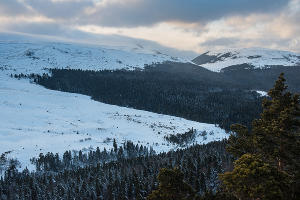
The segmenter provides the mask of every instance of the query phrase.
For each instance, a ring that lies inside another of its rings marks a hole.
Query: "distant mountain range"
[[[300,66],[300,54],[284,51],[261,48],[228,49],[216,51],[208,51],[191,60],[181,58],[170,55],[160,48],[156,49],[142,43],[135,43],[128,46],[114,46],[83,44],[66,42],[24,35],[8,34],[0,33],[0,58],[1,66],[22,73],[40,73],[45,68],[64,68],[90,70],[101,70],[106,69],[110,70],[123,69],[128,70],[139,69],[143,69],[145,64],[148,65],[166,62],[189,63],[200,66],[214,72],[223,72],[227,70],[256,69],[264,69],[281,66],[287,67],[294,66]]]
[[[186,79],[205,80],[208,82],[217,82],[223,85],[241,86],[248,89],[262,90],[266,91],[271,87],[278,76],[281,72],[285,72],[291,90],[296,91],[300,91],[299,81],[300,71],[300,55],[292,52],[258,48],[235,49],[209,52],[204,53],[192,60],[189,60],[171,56],[154,49],[149,49],[139,45],[135,48],[118,47],[112,48],[105,46],[77,44],[78,43],[53,42],[46,40],[35,40],[25,37],[25,38],[9,40],[9,37],[4,40],[0,41],[0,69],[4,69],[6,74],[29,74],[33,73],[38,74],[49,73],[49,69],[76,69],[97,71],[102,70],[143,70],[147,66],[156,67],[158,71],[166,71],[181,76],[185,76]]]
[[[181,76],[186,76],[187,79],[204,80],[208,82],[219,82],[223,84],[230,84],[242,86],[248,89],[267,90],[271,88],[278,75],[282,72],[286,73],[290,88],[295,91],[300,91],[298,76],[300,72],[300,55],[292,52],[258,48],[233,49],[204,53],[192,60],[189,60],[171,56],[154,49],[144,48],[141,44],[134,48],[116,47],[114,48],[105,46],[93,45],[87,45],[74,43],[52,42],[48,40],[33,40],[30,38],[13,39],[9,41],[9,37],[4,40],[0,41],[0,66],[8,75],[13,74],[29,74],[33,73],[38,74],[49,73],[49,69],[75,69],[99,71],[100,70],[143,70],[147,66],[156,67],[158,71],[166,71]]]

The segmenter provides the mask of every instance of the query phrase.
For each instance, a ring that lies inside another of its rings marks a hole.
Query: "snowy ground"
[[[267,97],[268,96],[268,92],[259,90],[257,91],[256,91],[259,95],[263,97]]]
[[[132,70],[138,68],[142,70],[145,64],[160,63],[165,61],[182,62],[187,62],[185,60],[158,53],[141,53],[130,51],[111,49],[99,46],[49,42],[18,42],[0,41],[0,60],[1,68],[13,74],[17,74],[22,73],[26,74],[33,73],[41,73],[45,72],[44,68],[69,68],[73,69],[96,70],[111,69],[109,70],[123,69]]]
[[[218,56],[218,61],[210,63],[202,64],[201,66],[206,68],[212,71],[219,72],[224,68],[234,65],[237,65],[246,63],[251,65],[257,68],[264,68],[268,66],[276,65],[287,66],[296,66],[294,65],[300,66],[300,54],[293,53],[293,52],[273,50],[269,49],[259,48],[246,48],[242,49],[237,49],[227,50],[229,49],[218,51],[213,52],[209,52],[205,55],[214,56]]]
[[[112,138],[116,138],[117,142],[121,143],[126,140],[130,140],[137,143],[149,146],[153,146],[155,151],[166,151],[177,147],[166,142],[164,138],[165,134],[179,133],[183,133],[192,127],[199,132],[206,130],[208,132],[214,131],[213,135],[207,134],[207,139],[199,135],[196,139],[197,143],[205,143],[215,140],[219,140],[227,136],[223,130],[213,125],[195,122],[175,117],[101,103],[92,100],[87,96],[56,91],[49,90],[35,84],[31,83],[26,79],[17,80],[6,75],[0,69],[0,153],[8,151],[13,151],[7,156],[19,159],[22,164],[22,169],[26,166],[32,169],[29,160],[31,157],[38,156],[40,152],[47,153],[48,151],[61,153],[67,150],[77,150],[87,148],[94,148],[98,146],[101,148],[112,148]]]
[[[169,134],[183,133],[192,128],[196,129],[198,135],[195,142],[200,143],[205,143],[215,140],[219,140],[226,137],[225,131],[213,125],[191,121],[180,118],[106,104],[94,101],[87,96],[56,91],[48,90],[25,79],[18,80],[10,77],[9,74],[19,74],[42,73],[49,72],[44,68],[64,68],[90,70],[101,70],[106,69],[110,70],[123,69],[131,70],[137,68],[143,69],[143,65],[167,61],[175,61],[186,62],[180,59],[161,54],[151,54],[109,49],[97,46],[47,42],[6,42],[0,42],[0,153],[9,152],[7,157],[16,158],[22,163],[22,168],[27,167],[33,169],[29,159],[37,156],[42,152],[62,153],[67,150],[76,150],[100,147],[112,148],[112,139],[116,139],[119,144],[127,140],[144,145],[153,147],[157,152],[166,151],[178,147],[167,142],[163,137]],[[199,135],[204,131],[208,132],[206,136]]]

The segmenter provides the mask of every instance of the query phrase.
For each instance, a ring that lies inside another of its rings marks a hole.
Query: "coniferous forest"
[[[199,195],[203,194],[207,191],[215,192],[219,186],[218,174],[228,170],[232,168],[232,158],[225,150],[225,141],[215,142],[205,145],[196,145],[183,150],[172,151],[167,153],[155,154],[145,147],[135,145],[129,142],[119,147],[115,146],[111,151],[100,151],[99,149],[85,153],[79,152],[67,152],[61,157],[57,154],[48,153],[31,160],[35,163],[37,171],[32,173],[25,169],[23,172],[18,172],[13,164],[5,173],[5,175],[0,181],[0,193],[1,199],[109,199],[145,199],[152,190],[156,188],[158,184],[156,176],[161,168],[168,168],[179,167],[188,183],[193,186]]]
[[[179,73],[171,73],[167,71],[158,71],[154,68],[149,68],[144,71],[137,70],[133,71],[126,71],[122,70],[114,71],[90,71],[63,69],[51,69],[52,76],[45,75],[41,76],[33,74],[29,77],[33,77],[36,82],[50,89],[83,94],[91,96],[95,100],[110,104],[129,107],[164,114],[176,116],[200,122],[216,124],[228,131],[230,130],[230,125],[234,123],[239,123],[244,124],[249,127],[253,119],[258,117],[261,110],[261,105],[262,97],[256,92],[239,85],[234,84],[225,84],[221,81],[213,80],[208,81],[196,78],[190,78]]]
[[[61,156],[57,154],[49,153],[30,160],[36,165],[36,172],[23,171],[19,173],[13,161],[0,181],[0,199],[138,199],[161,200],[206,199],[299,199],[300,177],[300,112],[299,95],[288,92],[283,73],[281,74],[272,89],[268,93],[269,97],[262,100],[262,112],[258,118],[253,120],[251,127],[240,124],[231,125],[231,134],[228,140],[210,143],[205,145],[196,145],[183,149],[157,154],[151,149],[133,143],[129,141],[120,146],[115,143],[110,151],[97,149],[89,152],[75,152],[67,151]],[[40,81],[46,78],[37,77]]]

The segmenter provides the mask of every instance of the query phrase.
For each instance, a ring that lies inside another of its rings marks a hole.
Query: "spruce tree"
[[[113,141],[113,148],[115,153],[117,153],[118,148],[115,138]]]
[[[233,133],[230,137],[228,143],[227,150],[238,159],[235,163],[235,167],[233,171],[224,174],[220,176],[226,189],[237,195],[236,197],[244,199],[252,199],[256,198],[271,199],[271,194],[267,197],[263,195],[261,191],[269,192],[268,187],[274,186],[280,184],[283,186],[289,182],[291,187],[278,187],[271,192],[277,195],[277,199],[295,199],[299,198],[298,190],[299,186],[300,142],[299,138],[300,128],[300,116],[299,95],[286,92],[287,88],[283,74],[281,74],[275,84],[273,89],[268,92],[268,98],[264,99],[263,104],[263,111],[260,118],[253,121],[251,131],[241,125],[233,125],[232,128]],[[258,190],[257,186],[261,187]],[[260,176],[265,178],[259,178]]]
[[[264,99],[263,104],[263,113],[261,114],[261,118],[253,121],[253,130],[257,148],[262,155],[271,163],[275,165],[281,171],[292,171],[299,167],[300,161],[300,145],[299,141],[300,121],[300,116],[299,95],[294,95],[286,91],[287,87],[282,73],[275,84],[274,88],[267,92],[271,99]]]
[[[221,175],[219,175],[221,180],[222,180],[226,190],[237,198],[239,199],[248,200],[262,199],[266,200],[281,199],[289,199],[286,197],[290,194],[287,193],[289,185],[289,180],[287,174],[283,172],[280,172],[275,168],[269,164],[264,162],[258,155],[254,154],[245,154],[235,161],[234,168],[232,172],[227,172]]]

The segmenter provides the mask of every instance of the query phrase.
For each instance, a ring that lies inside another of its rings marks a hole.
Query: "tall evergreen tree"
[[[287,174],[283,172],[280,172],[275,168],[269,164],[264,162],[258,155],[254,154],[245,154],[235,161],[234,170],[231,172],[227,172],[219,176],[224,184],[227,191],[232,194],[239,199],[248,200],[265,199],[263,200],[284,199],[288,199],[289,194],[287,193],[289,184],[289,180]]]
[[[262,195],[261,191],[270,192],[268,184],[273,183],[272,186],[279,184],[283,186],[288,182],[283,178],[276,179],[280,176],[282,177],[286,175],[291,186],[289,188],[279,187],[272,192],[277,195],[277,199],[295,199],[299,198],[298,190],[299,186],[300,142],[299,138],[300,128],[300,116],[299,95],[294,95],[286,91],[287,87],[285,84],[284,74],[281,74],[275,84],[273,89],[268,92],[269,98],[264,99],[263,104],[263,111],[260,118],[253,121],[251,131],[241,125],[232,125],[233,135],[230,136],[227,150],[236,157],[239,158],[235,163],[235,167],[233,171],[220,176],[224,184],[226,189],[236,194],[236,197],[244,199],[255,199],[253,198],[273,199]],[[257,186],[261,187],[258,190]],[[265,178],[259,178],[260,176]]]
[[[254,132],[257,147],[262,155],[270,162],[277,166],[277,169],[286,171],[295,170],[296,167],[299,167],[300,161],[300,143],[299,139],[300,123],[300,116],[299,95],[294,95],[286,91],[287,87],[282,73],[275,84],[274,88],[269,91],[268,94],[271,99],[264,99],[263,104],[263,113],[261,114],[261,118],[253,121],[253,134]]]

